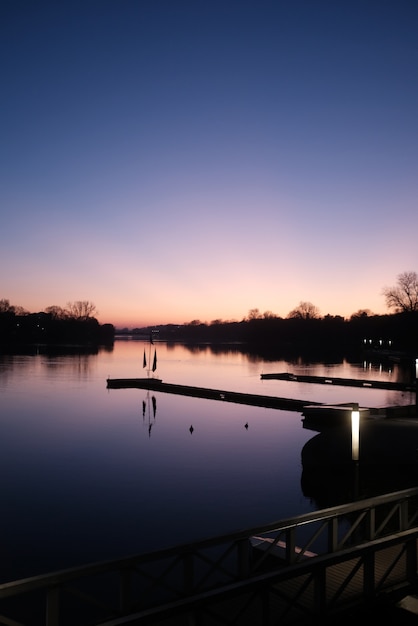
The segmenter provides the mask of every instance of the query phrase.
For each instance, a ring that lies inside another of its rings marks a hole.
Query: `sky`
[[[96,304],[98,321],[124,328],[157,324],[243,320],[253,308],[285,317],[301,302],[312,302],[322,315],[348,316],[365,308],[376,314],[388,313],[382,288],[395,285],[400,272],[418,271],[418,1],[407,0],[2,0],[0,7],[0,37],[2,81],[0,163],[0,297],[33,313],[83,299]]]

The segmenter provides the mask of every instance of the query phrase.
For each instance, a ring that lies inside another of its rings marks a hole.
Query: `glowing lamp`
[[[353,406],[351,413],[351,423],[352,445],[352,461],[359,461],[359,435],[360,417],[360,413],[358,408],[358,404]]]
[[[418,416],[418,358],[416,358],[415,363],[415,379],[416,377],[415,383],[416,401],[416,413]]]

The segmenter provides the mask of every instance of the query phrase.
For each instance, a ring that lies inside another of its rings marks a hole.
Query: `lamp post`
[[[416,400],[416,414],[418,417],[418,358],[416,358],[415,361],[415,382]]]
[[[352,408],[351,415],[351,431],[352,447],[351,445],[352,453],[352,461],[359,461],[359,439],[360,415],[358,403],[354,403]]]

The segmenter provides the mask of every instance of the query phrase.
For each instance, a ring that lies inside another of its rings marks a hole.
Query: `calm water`
[[[300,413],[258,408],[139,390],[106,390],[106,378],[143,376],[142,359],[144,343],[136,341],[116,341],[114,349],[94,355],[17,355],[0,357],[0,396],[2,435],[0,440],[2,512],[1,519],[1,581],[59,568],[136,553],[271,522],[316,509],[315,501],[304,495],[301,485],[301,449],[316,433],[303,428]],[[210,348],[194,349],[157,343],[158,367],[156,374],[166,382],[326,402],[356,401],[365,407],[415,403],[415,394],[261,380],[260,373],[290,371],[298,373],[391,380],[403,379],[400,369],[367,364],[311,364],[265,361],[234,351],[215,353]]]

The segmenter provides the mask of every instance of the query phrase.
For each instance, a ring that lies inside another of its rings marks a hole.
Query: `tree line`
[[[196,319],[182,325],[170,324],[123,331],[139,335],[150,334],[153,330],[158,332],[160,339],[171,341],[225,343],[237,342],[261,346],[275,351],[294,350],[303,351],[314,350],[328,351],[334,348],[344,352],[361,349],[399,352],[418,357],[418,276],[416,272],[404,272],[398,276],[396,285],[382,290],[387,306],[392,312],[386,315],[376,315],[367,309],[358,310],[347,320],[341,316],[321,315],[318,308],[310,302],[301,301],[284,319],[269,311],[262,314],[255,308],[250,310],[245,318],[239,322],[215,320],[208,324]],[[0,339],[2,344],[25,343],[58,343],[66,342],[86,344],[108,343],[114,341],[115,329],[112,324],[100,325],[96,317],[99,313],[94,303],[87,301],[68,302],[66,307],[50,306],[40,313],[30,313],[19,306],[13,305],[6,299],[0,299]]]
[[[223,321],[217,318],[208,324],[196,319],[182,325],[170,324],[124,331],[140,335],[147,335],[156,330],[160,339],[196,343],[232,343],[236,342],[262,346],[264,357],[269,350],[273,354],[296,351],[305,353],[311,351],[323,353],[333,351],[348,353],[354,352],[404,355],[408,358],[416,358],[418,354],[418,275],[414,272],[404,272],[398,276],[397,285],[382,289],[387,306],[392,312],[386,315],[377,315],[366,309],[361,309],[351,315],[349,319],[339,316],[326,315],[322,317],[318,308],[310,302],[301,301],[284,319],[269,311],[262,313],[257,308],[251,309],[242,321]]]
[[[320,318],[294,318],[264,317],[224,322],[215,320],[209,324],[195,321],[181,325],[171,324],[121,330],[116,333],[138,335],[138,337],[147,337],[151,335],[164,341],[182,342],[189,344],[243,344],[260,347],[264,357],[291,354],[343,354],[348,355],[375,354],[414,358],[418,357],[418,312],[383,315],[365,315],[353,316],[347,320],[339,316],[327,316]]]
[[[2,346],[33,344],[65,344],[92,345],[107,344],[113,342],[115,333],[114,326],[110,324],[101,325],[95,317],[98,313],[96,306],[91,301],[81,301],[69,302],[66,307],[53,306],[47,307],[43,312],[31,313],[19,306],[13,305],[6,299],[0,299],[0,340]]]

